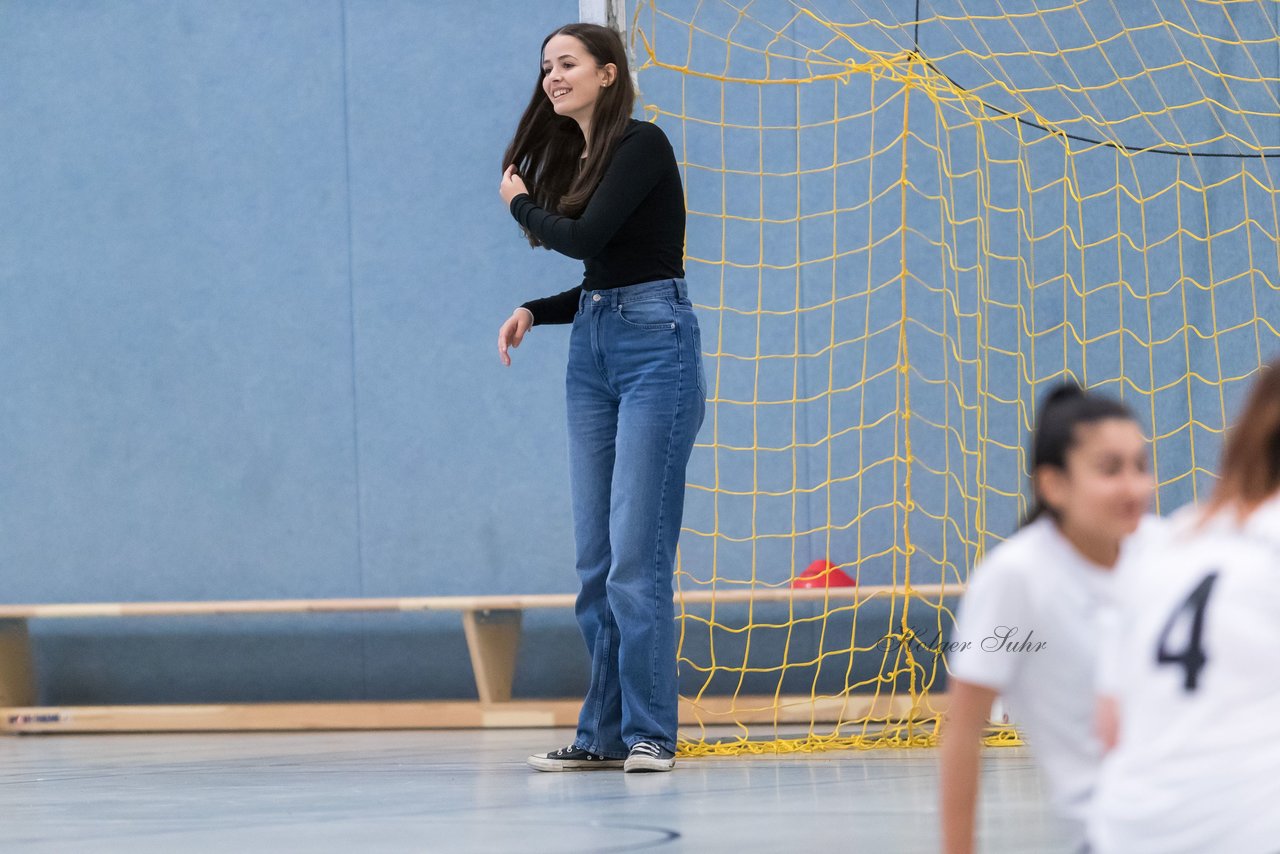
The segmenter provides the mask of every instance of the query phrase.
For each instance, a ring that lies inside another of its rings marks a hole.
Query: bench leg
[[[467,611],[463,613],[464,630],[470,654],[479,697],[481,703],[501,703],[511,700],[516,656],[519,642],[522,614],[521,610],[491,610],[487,611]]]
[[[34,706],[37,700],[34,669],[28,632],[27,621],[23,619],[2,619],[0,623],[0,706]]]

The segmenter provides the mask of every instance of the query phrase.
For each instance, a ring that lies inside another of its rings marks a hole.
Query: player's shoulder
[[[1055,538],[1054,522],[1045,515],[1024,525],[989,554],[988,560],[997,566],[1012,568],[1017,567],[1025,569],[1034,565],[1035,561],[1045,559],[1047,550],[1052,550]]]
[[[1153,584],[1169,589],[1178,589],[1179,582],[1200,577],[1209,566],[1233,574],[1250,572],[1249,567],[1274,560],[1275,549],[1280,549],[1280,537],[1269,542],[1266,535],[1253,527],[1256,522],[1263,529],[1269,526],[1255,514],[1245,521],[1226,511],[1207,513],[1202,506],[1186,505],[1162,522],[1144,527],[1127,543],[1117,580],[1119,598],[1147,597]]]
[[[671,151],[672,147],[667,135],[657,123],[631,119],[621,137],[621,143],[633,146],[654,147]]]
[[[1280,494],[1266,501],[1250,514],[1244,526],[1247,532],[1254,537],[1275,547],[1280,549]]]
[[[1280,495],[1267,500],[1243,518],[1230,508],[1223,508],[1210,511],[1194,504],[1186,506],[1173,514],[1169,521],[1166,541],[1169,547],[1176,550],[1186,549],[1209,541],[1219,548],[1225,543],[1236,543],[1264,549],[1280,549]]]
[[[975,569],[975,581],[982,579],[984,583],[1002,582],[1010,584],[1023,579],[1033,572],[1036,566],[1052,559],[1053,539],[1050,527],[1053,523],[1046,518],[1040,518],[1025,525],[993,549],[983,558]]]

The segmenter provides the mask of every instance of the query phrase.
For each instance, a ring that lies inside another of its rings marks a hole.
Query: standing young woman
[[[497,347],[504,365],[531,326],[572,323],[566,384],[572,505],[580,591],[575,612],[591,657],[591,677],[573,745],[527,760],[538,771],[587,770],[624,766],[626,771],[667,771],[673,767],[676,744],[678,688],[672,577],[683,508],[686,466],[705,411],[705,391],[698,327],[683,277],[685,212],[680,175],[671,145],[659,127],[631,119],[634,93],[622,41],[611,28],[573,23],[555,31],[543,41],[539,83],[506,152],[500,194],[530,242],[585,261],[584,278],[579,287],[520,306],[500,328]]]
[[[1280,361],[1265,368],[1225,446],[1219,482],[1206,507],[1180,512],[1168,541],[1146,551],[1117,575],[1116,632],[1104,646],[1101,671],[1103,741],[1116,744],[1103,763],[1090,826],[1090,841],[1100,854],[1187,853],[1275,854],[1280,848],[1280,743],[1273,734],[1280,701]]]
[[[1109,600],[1111,570],[1135,544],[1129,537],[1143,526],[1142,539],[1151,534],[1151,521],[1144,520],[1152,489],[1146,440],[1132,413],[1120,402],[1064,384],[1047,395],[1038,412],[1030,467],[1035,503],[1026,525],[990,553],[974,571],[960,610],[950,658],[949,701],[941,749],[941,810],[944,850],[950,854],[973,851],[980,739],[996,696],[1003,697],[1047,779],[1055,810],[1066,820],[1064,831],[1077,849],[1083,846],[1085,813],[1102,751],[1092,728],[1097,618]]]

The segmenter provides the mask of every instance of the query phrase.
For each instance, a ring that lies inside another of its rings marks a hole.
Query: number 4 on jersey
[[[1197,688],[1198,675],[1205,665],[1207,658],[1201,644],[1205,612],[1210,594],[1218,576],[1218,572],[1214,571],[1207,574],[1170,616],[1161,632],[1158,642],[1156,660],[1158,664],[1178,664],[1183,667],[1185,675],[1183,686],[1185,691],[1192,692]],[[1175,653],[1167,648],[1167,643],[1176,623],[1183,614],[1189,612],[1191,620],[1190,633],[1183,651]]]

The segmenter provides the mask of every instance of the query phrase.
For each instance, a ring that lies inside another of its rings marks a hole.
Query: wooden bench
[[[575,594],[470,596],[288,600],[0,605],[0,733],[64,732],[357,729],[570,726],[576,723],[580,700],[512,700],[512,684],[524,610],[574,607]],[[424,611],[460,611],[479,701],[320,702],[204,705],[40,706],[28,626],[30,620],[61,619]],[[891,718],[911,713],[911,698],[703,697],[695,703],[681,699],[681,723],[788,722],[853,719],[868,713]],[[832,587],[828,589],[740,588],[683,591],[675,596],[678,607],[772,602],[829,603],[834,607],[846,607],[879,598],[912,598],[935,603],[963,592],[961,585],[922,585],[906,588],[899,586]]]

